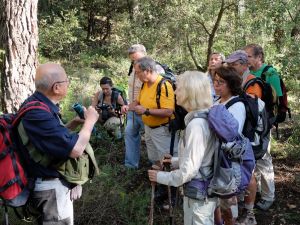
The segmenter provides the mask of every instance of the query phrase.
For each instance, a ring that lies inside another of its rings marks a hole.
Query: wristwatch
[[[150,114],[149,108],[147,108],[144,113],[146,116],[149,116]]]

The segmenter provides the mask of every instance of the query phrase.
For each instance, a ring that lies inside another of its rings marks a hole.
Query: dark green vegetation
[[[300,111],[300,0],[265,0],[261,1],[239,0],[125,0],[40,0],[38,13],[39,21],[39,62],[55,61],[60,62],[66,69],[69,76],[72,80],[67,97],[62,104],[62,110],[65,118],[69,119],[75,115],[70,106],[76,101],[88,106],[90,102],[92,94],[99,89],[98,82],[103,75],[111,76],[116,84],[126,88],[129,63],[126,51],[131,44],[138,43],[144,44],[148,50],[148,54],[161,62],[166,63],[178,74],[186,70],[206,70],[208,53],[216,51],[222,52],[226,55],[250,43],[260,43],[265,50],[267,63],[273,64],[281,73],[286,82],[289,92],[290,107],[294,118],[281,126],[279,140],[273,140],[272,152],[273,150],[276,179],[276,203],[268,213],[257,212],[258,224],[290,224],[300,224],[299,210],[300,194]],[[99,127],[97,136],[92,141],[101,170],[101,175],[95,178],[92,183],[84,185],[82,199],[75,202],[75,224],[95,224],[142,225],[147,224],[149,211],[151,187],[147,177],[147,163],[144,149],[141,167],[137,172],[123,168],[124,143],[112,141]],[[168,224],[168,215],[164,212],[157,212],[153,224]],[[176,217],[178,224],[182,224],[182,214],[179,210]]]

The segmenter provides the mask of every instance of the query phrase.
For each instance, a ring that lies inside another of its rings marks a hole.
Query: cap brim
[[[238,58],[231,58],[227,59],[223,62],[227,63],[231,63],[235,62],[239,60]]]

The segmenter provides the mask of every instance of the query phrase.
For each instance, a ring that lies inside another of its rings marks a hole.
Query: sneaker
[[[262,199],[256,203],[256,207],[259,209],[266,211],[272,206],[273,202],[274,201],[269,201]]]
[[[237,225],[256,225],[257,223],[256,219],[255,218],[254,212],[252,211],[244,210],[241,216],[238,217],[240,218],[238,218],[236,223],[234,224]]]

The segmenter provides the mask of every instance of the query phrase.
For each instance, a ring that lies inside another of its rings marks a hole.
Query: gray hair
[[[146,71],[148,70],[152,72],[157,72],[156,66],[156,62],[150,57],[146,56],[141,58],[136,61],[135,62],[134,64],[139,66],[139,67],[142,71]]]
[[[144,45],[140,44],[135,44],[131,46],[128,50],[128,54],[132,54],[138,52],[140,52],[144,54],[145,56],[146,54],[146,49]]]
[[[44,91],[49,90],[55,83],[55,82],[59,81],[59,80],[61,76],[59,73],[51,72],[53,73],[46,73],[42,75],[41,79],[35,81],[35,86],[37,90]]]
[[[35,84],[36,90],[41,91],[43,92],[51,89],[51,88],[55,83],[56,82],[60,82],[65,73],[64,69],[59,65],[54,63],[44,63],[46,64],[42,64],[37,68],[36,75]]]

